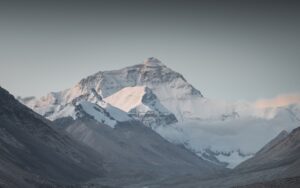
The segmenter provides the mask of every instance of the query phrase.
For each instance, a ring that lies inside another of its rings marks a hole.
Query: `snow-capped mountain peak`
[[[165,67],[165,66],[161,61],[154,57],[149,57],[151,58],[147,58],[144,62],[144,65],[150,67],[163,67],[161,66]]]
[[[165,66],[162,62],[155,58],[147,58],[143,63],[123,68],[118,70],[108,71],[100,71],[88,77],[83,79],[78,83],[78,87],[80,88],[81,92],[87,92],[93,88],[105,98],[122,89],[126,87],[141,86],[146,86],[153,90],[162,86],[167,86],[171,89],[174,90],[173,93],[176,91],[177,97],[183,97],[189,95],[198,95],[202,97],[201,93],[188,83],[184,77],[180,74]],[[159,95],[156,96],[160,97]]]
[[[113,127],[118,121],[129,121],[135,119],[152,128],[171,141],[181,144],[188,142],[191,149],[199,152],[209,148],[213,151],[217,151],[221,153],[226,153],[226,157],[219,155],[213,156],[221,162],[231,163],[231,166],[236,165],[238,161],[245,159],[244,154],[251,155],[258,151],[258,149],[282,130],[285,129],[289,130],[299,125],[300,119],[300,105],[278,108],[258,108],[251,103],[245,102],[230,102],[219,100],[215,100],[203,97],[200,91],[196,89],[179,73],[174,71],[165,65],[159,60],[152,57],[139,64],[112,71],[100,71],[83,79],[74,86],[69,89],[58,92],[52,92],[45,96],[39,99],[33,98],[25,99],[20,101],[45,117],[51,120],[69,116],[75,119],[78,115],[78,109],[82,110],[97,120]],[[231,156],[236,155],[239,150],[241,158],[235,157],[231,160]],[[249,138],[254,141],[249,143]]]

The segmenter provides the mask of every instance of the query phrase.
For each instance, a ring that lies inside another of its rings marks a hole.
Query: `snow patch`
[[[112,117],[108,116],[108,114],[105,114],[105,110],[97,105],[86,101],[83,101],[79,103],[79,104],[87,114],[91,115],[97,121],[110,126],[110,127],[114,128],[117,123],[117,121]]]
[[[122,89],[116,93],[104,99],[105,101],[122,110],[126,112],[129,112],[131,109],[136,107],[142,103],[142,99],[145,93],[145,86],[137,86],[135,87],[127,87]]]

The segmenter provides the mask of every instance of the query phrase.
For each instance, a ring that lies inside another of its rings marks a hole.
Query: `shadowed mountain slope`
[[[51,182],[55,182],[63,184],[78,183],[103,175],[104,171],[102,167],[102,160],[99,154],[91,149],[65,135],[59,133],[50,127],[51,122],[42,117],[20,103],[11,95],[7,91],[0,87],[0,176],[0,186],[15,187],[32,187],[41,183]]]

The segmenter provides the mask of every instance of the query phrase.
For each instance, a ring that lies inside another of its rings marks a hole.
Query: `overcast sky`
[[[172,69],[183,74],[186,79],[207,97],[212,98],[231,100],[243,99],[248,100],[273,97],[281,94],[300,92],[300,7],[297,2],[255,1],[144,1],[63,1],[14,1],[0,2],[0,85],[15,95],[28,96],[40,96],[52,91],[57,91],[71,87],[84,77],[101,70],[119,69],[123,67],[140,63],[145,59],[152,56],[156,57]]]

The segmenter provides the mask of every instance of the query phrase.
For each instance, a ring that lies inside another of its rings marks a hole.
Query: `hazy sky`
[[[272,97],[284,93],[300,92],[300,7],[297,1],[207,1],[128,1],[63,1],[14,1],[0,2],[0,85],[16,95],[27,96],[35,95],[40,96],[52,91],[57,91],[71,87],[84,77],[101,70],[109,70],[140,63],[145,59],[152,56],[156,57],[169,67],[183,74],[185,78],[207,97],[232,100],[241,99],[251,100]]]

